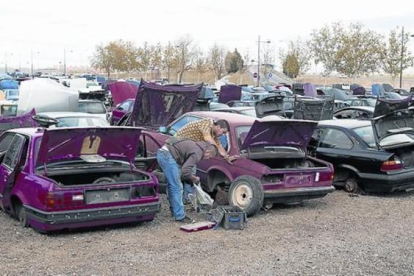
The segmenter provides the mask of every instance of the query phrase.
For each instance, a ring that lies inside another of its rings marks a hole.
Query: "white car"
[[[79,100],[78,111],[81,112],[92,114],[103,119],[103,120],[107,120],[107,111],[105,106],[103,102],[98,100]]]
[[[38,117],[54,119],[58,120],[58,123],[55,125],[50,126],[52,127],[105,127],[110,125],[106,120],[99,117],[93,114],[84,113],[78,112],[44,112],[42,113],[38,113],[37,116]]]

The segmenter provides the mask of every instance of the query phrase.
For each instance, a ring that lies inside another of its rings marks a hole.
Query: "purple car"
[[[142,129],[136,128],[127,128],[104,127],[100,128],[57,128],[53,129],[33,128],[25,128],[9,130],[0,135],[0,208],[15,216],[23,227],[29,226],[41,232],[143,221],[151,221],[160,209],[160,202],[158,190],[158,180],[153,174],[139,170],[133,165]]]
[[[128,99],[123,102],[117,105],[112,111],[110,122],[111,125],[118,125],[119,121],[128,113],[132,112],[134,105],[135,99]]]
[[[317,126],[317,122],[311,121],[267,118],[259,119],[237,114],[217,112],[191,112],[183,115],[168,126],[160,129],[164,134],[149,131],[145,131],[145,135],[152,136],[146,143],[149,154],[155,154],[158,145],[163,145],[165,141],[187,123],[205,118],[226,120],[229,125],[229,133],[221,137],[222,144],[230,155],[239,155],[238,159],[231,164],[219,157],[207,160],[202,160],[197,167],[197,174],[200,178],[204,189],[211,193],[215,193],[215,200],[220,204],[228,204],[237,206],[244,210],[248,215],[255,215],[264,204],[300,202],[304,200],[323,197],[334,190],[332,184],[334,173],[333,166],[325,161],[307,156],[307,147],[313,132]]]

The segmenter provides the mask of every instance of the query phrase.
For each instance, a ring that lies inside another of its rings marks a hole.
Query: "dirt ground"
[[[193,233],[186,233],[179,230],[180,224],[172,221],[169,215],[168,204],[164,195],[162,209],[153,222],[141,224],[62,233],[51,235],[40,234],[29,228],[22,229],[17,222],[0,211],[0,275],[121,275],[222,274],[289,275],[414,275],[414,192],[391,195],[367,195],[352,197],[342,191],[337,191],[322,199],[309,201],[299,205],[290,206],[280,205],[249,219],[246,230],[209,230]],[[188,213],[201,220],[207,215]]]

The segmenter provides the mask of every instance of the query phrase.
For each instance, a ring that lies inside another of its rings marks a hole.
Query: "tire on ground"
[[[251,176],[240,176],[233,181],[230,187],[228,196],[230,205],[237,206],[244,210],[248,216],[252,216],[256,214],[260,209],[263,205],[264,197],[264,193],[262,185],[259,180]]]

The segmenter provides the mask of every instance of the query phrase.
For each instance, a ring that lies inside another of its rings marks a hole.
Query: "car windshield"
[[[104,105],[100,102],[79,102],[79,112],[82,112],[94,114],[105,114],[106,112]]]
[[[19,95],[19,91],[17,90],[9,90],[8,92],[9,96],[18,96]]]
[[[98,126],[109,126],[109,123],[102,119],[97,117],[64,117],[62,118],[56,118],[60,121],[59,122],[56,126],[57,127],[79,127]]]
[[[404,144],[414,144],[414,135],[402,133],[403,134],[396,134],[383,138],[380,142],[380,146],[385,147],[389,147],[396,146]],[[355,133],[359,136],[366,142],[369,147],[374,148],[376,147],[375,139],[373,130],[372,126],[364,126],[366,127],[362,127],[354,129]]]
[[[375,107],[376,103],[377,100],[374,98],[367,98],[367,102],[370,107]]]

